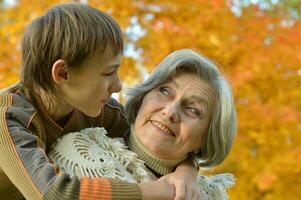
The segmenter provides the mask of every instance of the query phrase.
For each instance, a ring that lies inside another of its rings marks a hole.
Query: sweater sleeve
[[[68,174],[58,173],[56,168],[48,159],[42,146],[41,140],[33,133],[26,126],[34,115],[24,108],[23,110],[9,105],[13,101],[9,98],[1,100],[0,111],[0,168],[9,179],[27,200],[54,199],[77,199],[81,200],[88,199],[141,199],[141,195],[137,184],[133,184],[113,179],[97,178],[80,178],[75,177],[71,178]],[[2,183],[0,178],[0,186],[7,183]]]

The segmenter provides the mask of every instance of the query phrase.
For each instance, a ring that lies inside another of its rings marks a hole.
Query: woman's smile
[[[169,129],[166,125],[163,124],[158,121],[152,120],[149,121],[152,127],[153,127],[161,133],[162,133],[167,136],[171,136],[174,137],[176,136],[173,131]]]

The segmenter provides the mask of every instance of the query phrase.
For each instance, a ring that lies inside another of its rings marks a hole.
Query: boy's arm
[[[158,181],[154,181],[146,183],[139,184],[139,187],[142,195],[142,199],[145,200],[152,200],[156,199],[165,200],[171,200],[173,199],[175,194],[173,185],[169,184],[166,180],[160,179],[156,180]]]
[[[161,177],[161,179],[163,179],[175,187],[175,196],[174,200],[192,199],[192,200],[201,198],[201,194],[199,188],[198,181],[197,183],[198,170],[196,166],[193,161],[189,158],[188,158],[179,164],[174,172],[165,176]]]
[[[86,199],[121,199],[141,199],[141,193],[138,185],[117,180],[101,178],[85,178],[79,179],[76,177],[70,178],[69,175],[57,173],[57,169],[48,159],[45,153],[44,146],[41,140],[19,121],[28,117],[28,113],[21,110],[15,110],[19,108],[0,105],[0,168],[14,185],[22,194],[27,199]],[[6,184],[9,184],[0,180],[0,188]]]
[[[0,168],[14,185],[22,194],[27,199],[84,199],[129,199],[133,200],[138,199],[153,199],[153,189],[161,189],[154,194],[160,199],[172,199],[173,195],[170,191],[171,186],[163,181],[156,181],[140,185],[126,182],[114,179],[98,178],[80,178],[74,177],[70,178],[69,174],[58,173],[56,168],[48,159],[46,155],[43,142],[27,128],[23,124],[30,124],[26,120],[30,120],[32,116],[18,108],[10,106],[9,99],[4,103],[8,105],[0,105]],[[0,189],[7,183],[0,179]],[[26,123],[20,123],[25,120]]]

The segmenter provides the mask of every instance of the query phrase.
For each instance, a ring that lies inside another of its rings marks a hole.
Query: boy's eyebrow
[[[113,63],[115,64],[108,65],[107,68],[119,68],[120,67],[120,63]]]

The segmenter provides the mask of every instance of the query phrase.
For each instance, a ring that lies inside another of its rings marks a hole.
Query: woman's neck
[[[162,175],[165,175],[170,173],[173,172],[177,165],[181,162],[187,158],[187,156],[181,158],[175,159],[162,159],[155,156],[150,153],[139,140],[136,136],[137,135],[133,132],[133,128],[131,128],[131,131],[130,136],[128,142],[129,148],[137,154],[139,159],[143,160],[147,166],[156,172]]]

